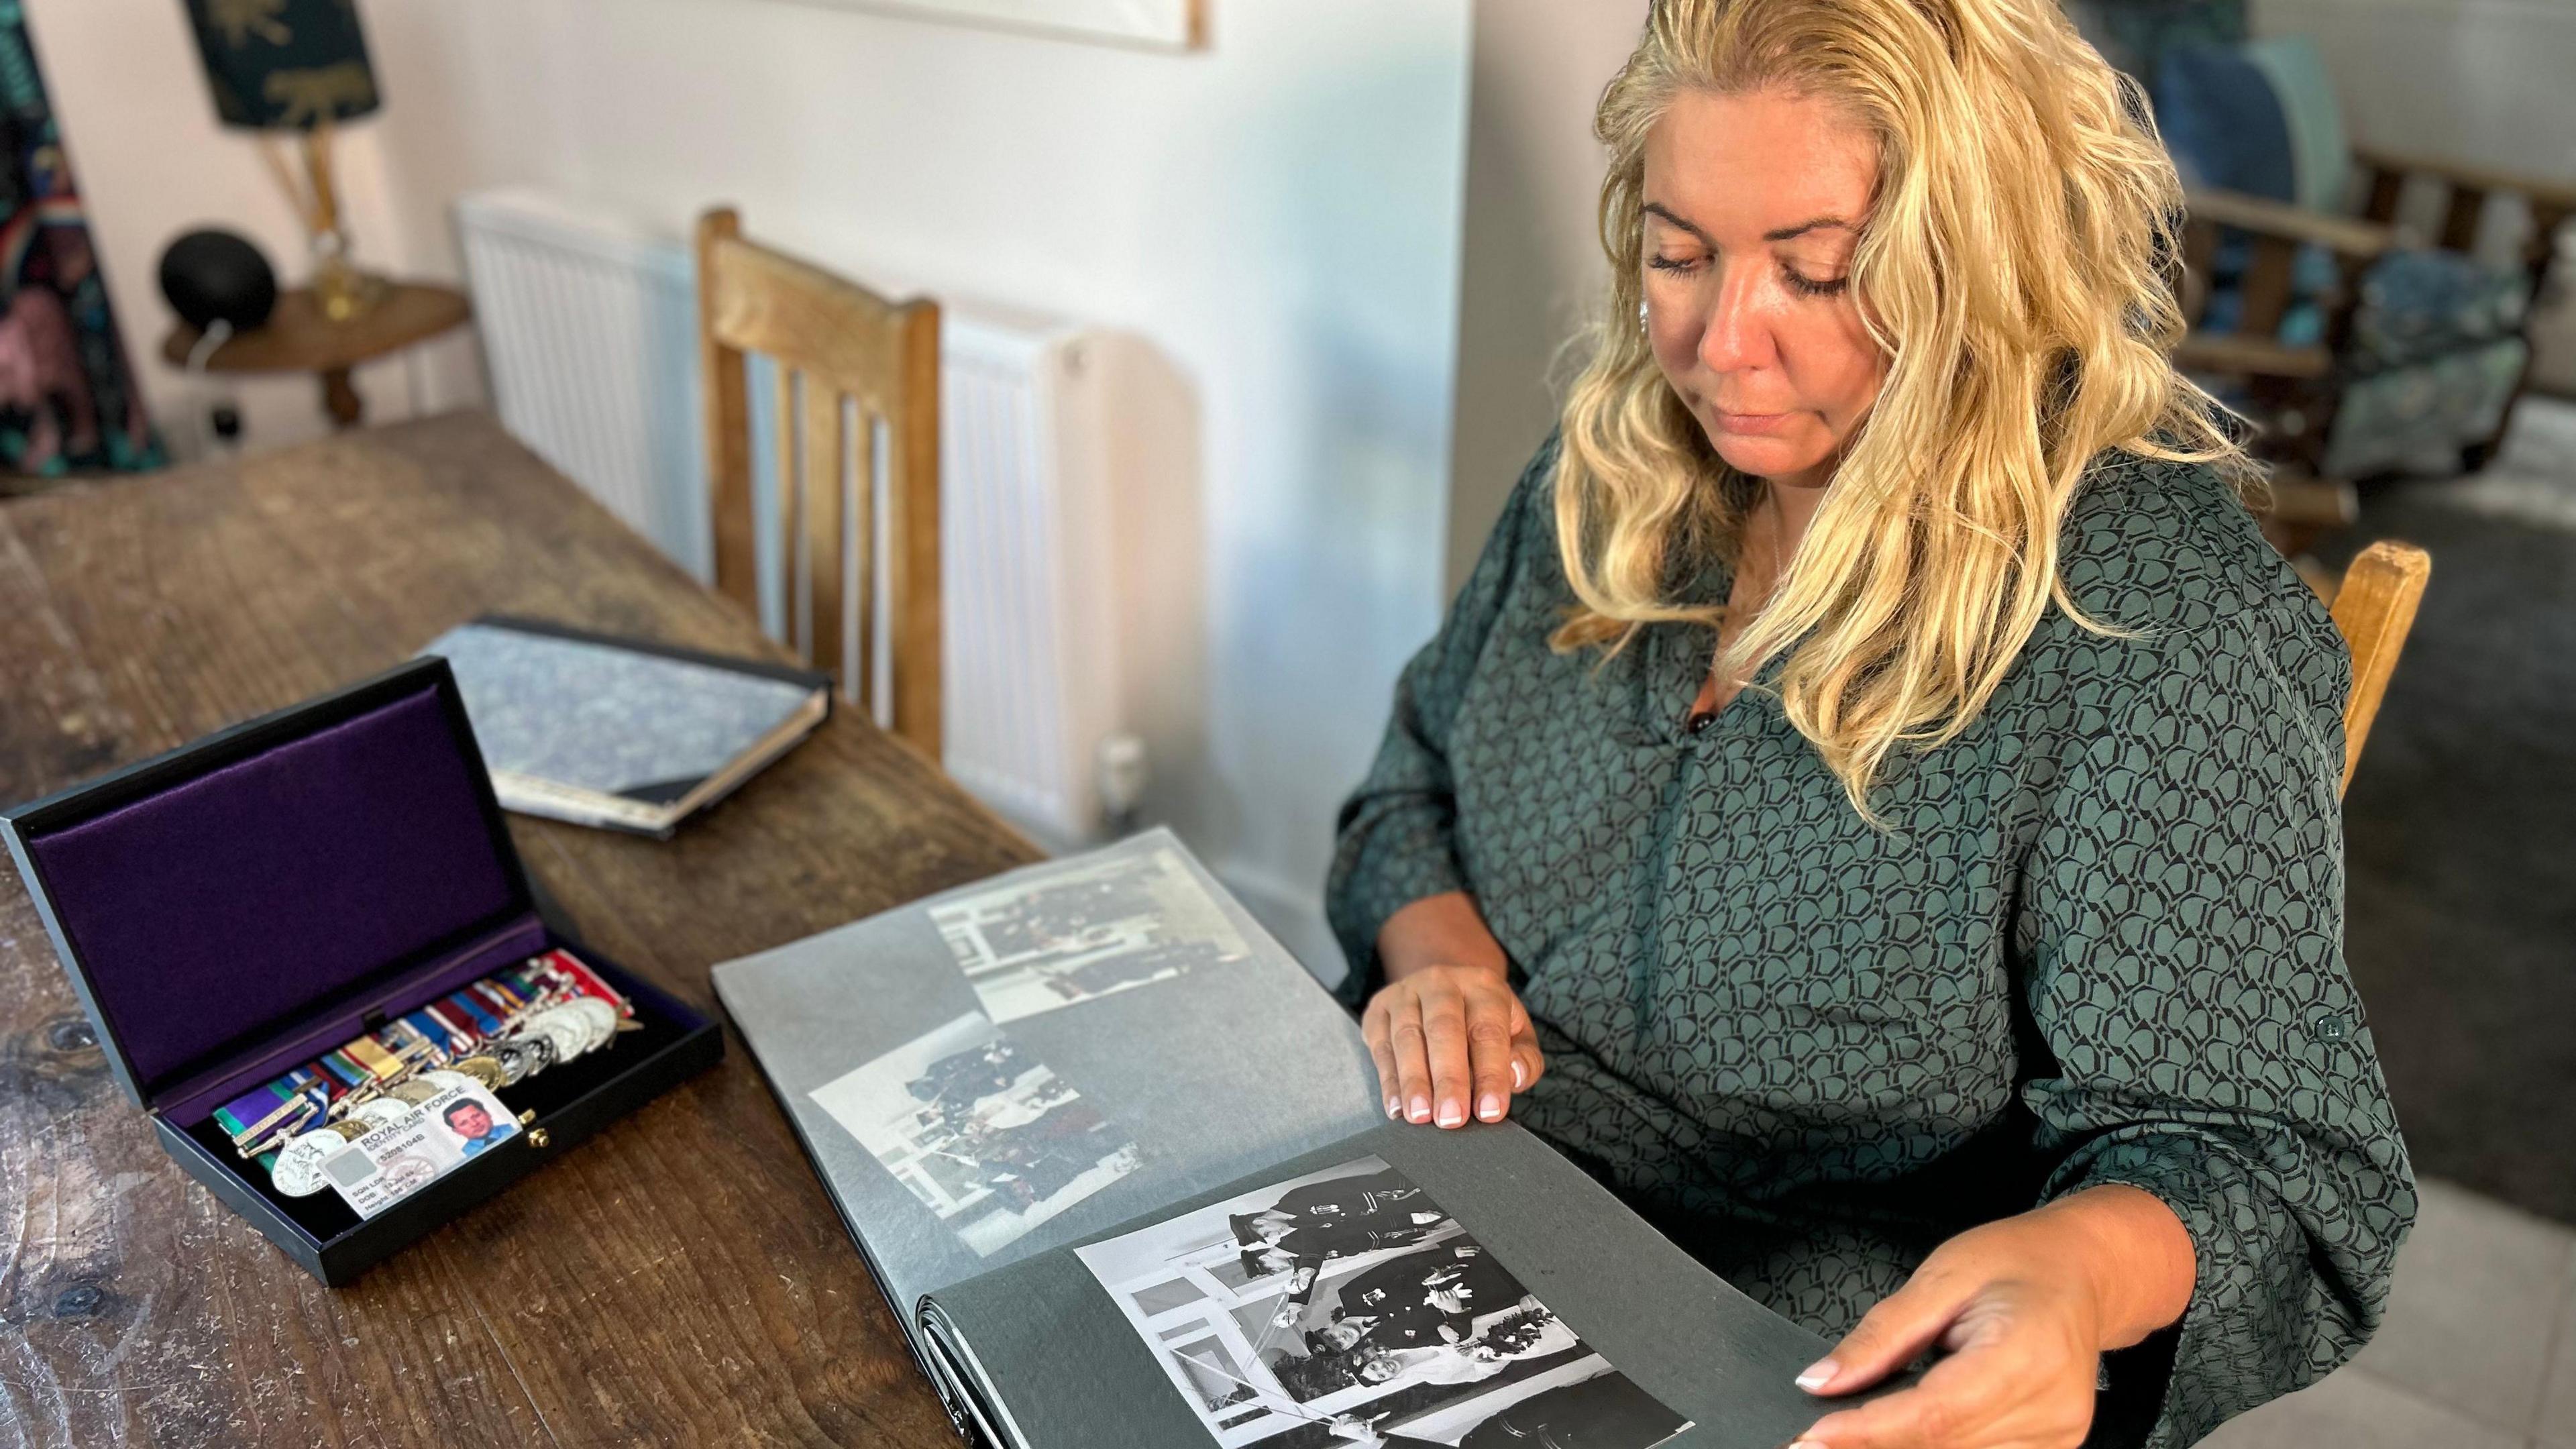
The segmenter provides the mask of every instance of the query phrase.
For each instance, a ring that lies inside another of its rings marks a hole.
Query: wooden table
[[[724,1062],[339,1292],[323,1289],[178,1170],[113,1083],[14,871],[0,866],[0,1444],[551,1445],[665,1444],[940,1445],[955,1442],[941,1411],[737,1035]],[[0,507],[0,798],[23,800],[387,666],[472,614],[499,609],[777,658],[750,618],[701,587],[478,414],[456,414],[150,479],[82,485]],[[512,816],[527,862],[600,949],[712,1013],[708,967],[1036,857],[1037,852],[909,749],[842,710],[813,738],[668,844]]]
[[[212,372],[313,372],[320,376],[325,409],[342,429],[357,426],[363,419],[363,402],[350,377],[353,368],[450,330],[468,320],[471,308],[463,292],[436,284],[394,282],[372,311],[338,323],[326,316],[309,288],[282,291],[273,314],[262,327],[232,336],[212,349],[204,364]],[[164,338],[162,356],[174,366],[186,366],[202,334],[183,322]]]

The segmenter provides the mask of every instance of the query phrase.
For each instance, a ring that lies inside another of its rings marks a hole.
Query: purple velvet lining
[[[214,1071],[175,1086],[153,1103],[169,1121],[188,1127],[210,1114],[214,1107],[312,1060],[360,1035],[370,1012],[390,1019],[545,950],[549,945],[544,926],[530,913],[494,936],[481,938],[452,955],[420,966],[377,992],[330,1015],[298,1023],[291,1033],[264,1044],[256,1054],[229,1062]]]
[[[287,1023],[302,1009],[407,956],[498,916],[514,904],[512,889],[481,810],[476,785],[434,686],[27,844],[104,1017],[148,1095],[171,1074],[253,1029]]]

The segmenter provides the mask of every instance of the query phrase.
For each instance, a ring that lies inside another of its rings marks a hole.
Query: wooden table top
[[[657,1444],[946,1445],[952,1431],[737,1034],[721,1063],[338,1292],[321,1287],[179,1170],[114,1084],[13,869],[0,868],[0,1444],[551,1445]],[[456,622],[496,609],[779,658],[749,617],[700,586],[477,413],[337,436],[282,453],[0,503],[0,800],[25,800],[394,664]],[[1034,858],[1035,850],[911,751],[846,710],[669,844],[511,816],[525,860],[602,951],[713,1014],[707,968]]]
[[[471,312],[467,297],[455,288],[429,283],[394,282],[376,308],[341,323],[324,316],[312,292],[303,286],[282,291],[270,319],[260,328],[237,334],[217,346],[206,359],[207,370],[221,372],[320,372],[353,367],[444,332],[466,321]],[[165,338],[161,349],[166,362],[183,367],[201,335],[198,329],[181,322]]]

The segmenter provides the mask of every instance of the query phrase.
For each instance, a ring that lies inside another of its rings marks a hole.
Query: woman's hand
[[[1464,1125],[1470,1111],[1483,1122],[1501,1121],[1510,1096],[1537,1081],[1544,1064],[1528,1014],[1501,974],[1481,967],[1434,964],[1389,984],[1372,998],[1362,1018],[1363,1035],[1375,1062],[1388,1116],[1450,1128]]]
[[[1900,1291],[1878,1304],[1832,1352],[1798,1379],[1810,1392],[1832,1395],[1869,1387],[1936,1345],[1948,1352],[1915,1385],[1865,1406],[1827,1415],[1791,1449],[2077,1449],[2091,1424],[2101,1352],[2135,1343],[2181,1316],[2193,1290],[2197,1264],[2189,1235],[2164,1202],[2137,1188],[2112,1186],[2086,1190],[2034,1212],[1971,1229],[1937,1248]]]
[[[1453,892],[1411,903],[1388,918],[1377,943],[1390,982],[1370,1000],[1361,1022],[1389,1116],[1458,1128],[1472,1115],[1490,1123],[1506,1116],[1510,1096],[1537,1082],[1545,1066],[1527,1011],[1508,984],[1508,961],[1468,894]]]

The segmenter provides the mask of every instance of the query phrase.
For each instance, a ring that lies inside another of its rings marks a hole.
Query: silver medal
[[[279,1192],[290,1197],[301,1197],[320,1192],[328,1184],[322,1170],[329,1159],[350,1148],[349,1141],[336,1131],[324,1130],[302,1134],[286,1144],[278,1153],[271,1171],[273,1183]]]
[[[392,1097],[375,1097],[355,1105],[348,1114],[378,1127],[403,1125],[419,1114],[417,1107]]]
[[[541,1042],[506,1040],[488,1044],[487,1052],[500,1068],[503,1086],[513,1085],[543,1068],[547,1051]]]
[[[616,1034],[619,1018],[616,1009],[608,1003],[593,997],[584,996],[567,1003],[564,1009],[582,1020],[590,1031],[584,1050],[595,1050],[607,1044]]]
[[[591,1034],[589,1024],[581,1015],[565,1007],[551,1007],[534,1014],[523,1026],[523,1033],[541,1036],[551,1044],[555,1062],[569,1060],[582,1054],[589,1046]]]

